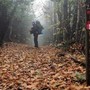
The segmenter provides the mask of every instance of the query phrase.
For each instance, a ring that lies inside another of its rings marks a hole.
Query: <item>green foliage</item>
[[[76,72],[76,76],[74,77],[76,77],[76,81],[81,82],[85,81],[86,80],[85,75],[78,72]]]
[[[15,37],[21,36],[21,37],[17,39],[23,38],[21,39],[26,38],[25,34],[25,30],[29,29],[27,27],[31,25],[29,25],[33,18],[33,14],[31,10],[31,2],[35,0],[0,0],[0,20],[3,25],[4,28],[5,27],[7,26],[7,28],[5,28],[5,33],[8,29],[7,35],[8,34],[6,38],[8,38],[10,34],[10,30],[11,28],[13,33],[11,33],[12,39],[15,35]],[[0,28],[3,28],[1,27],[2,25],[1,26],[0,24]],[[5,23],[6,21],[7,23],[8,24]],[[19,35],[16,34],[20,33],[19,34]],[[3,20],[3,24],[2,22]]]
[[[58,43],[61,42],[66,42],[74,40],[76,42],[84,42],[85,39],[83,38],[85,35],[84,31],[83,33],[82,30],[85,26],[85,3],[84,5],[85,0],[78,0],[80,1],[76,0],[51,0],[53,3],[54,12],[53,10],[54,14],[55,15],[50,17],[51,21],[54,16],[54,20],[54,21],[50,23],[52,23],[50,28],[53,30],[54,27],[55,31],[54,29],[55,32],[52,34],[56,37],[58,38],[54,38],[54,41],[57,41],[58,39]],[[57,28],[55,25],[58,21],[60,22]],[[62,36],[63,38],[63,39],[59,37]],[[59,28],[58,30],[56,29]]]

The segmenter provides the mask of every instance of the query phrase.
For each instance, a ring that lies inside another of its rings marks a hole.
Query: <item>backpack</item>
[[[44,29],[42,25],[41,25],[39,21],[36,21],[37,31],[38,29],[38,34],[42,34],[42,30]]]

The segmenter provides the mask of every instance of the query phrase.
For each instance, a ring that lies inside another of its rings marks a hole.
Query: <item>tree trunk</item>
[[[68,39],[67,34],[68,30],[67,32],[68,20],[68,0],[64,0],[63,10],[64,20],[64,40],[66,43]]]
[[[79,21],[80,17],[79,19],[80,15],[80,10],[79,12],[80,8],[79,5],[79,1],[77,1],[77,16],[76,29],[76,36],[75,34],[76,38],[76,42],[80,41],[79,40],[78,34],[79,36],[78,32],[79,34],[79,26],[78,28],[79,23],[80,19]]]

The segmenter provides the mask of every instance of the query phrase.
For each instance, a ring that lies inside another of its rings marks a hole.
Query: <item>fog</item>
[[[33,3],[33,9],[35,16],[34,20],[33,21],[39,20],[44,28],[43,33],[44,34],[39,35],[38,40],[39,46],[41,46],[45,45],[47,41],[46,42],[46,38],[47,34],[46,36],[47,31],[46,28],[47,30],[46,24],[47,24],[45,16],[45,11],[44,13],[45,9],[45,8],[49,7],[47,6],[49,2],[49,0],[35,0]],[[32,45],[33,43],[33,34],[31,38],[32,38]]]
[[[54,9],[53,2],[50,0],[26,0],[28,1],[22,0],[13,0],[13,1],[11,0],[7,1],[9,0],[5,0],[0,2],[1,3],[0,8],[1,8],[0,11],[0,32],[2,32],[0,36],[1,36],[2,40],[1,38],[1,42],[3,44],[2,42],[10,42],[23,43],[28,44],[32,46],[34,45],[33,35],[29,33],[31,32],[30,31],[32,27],[32,22],[37,20],[40,21],[41,25],[45,28],[44,29],[42,33],[44,34],[40,34],[38,40],[39,46],[47,45],[49,41],[50,44],[53,34],[52,36],[53,27],[50,26],[53,25],[53,18],[54,18],[53,16],[54,12],[53,7]]]

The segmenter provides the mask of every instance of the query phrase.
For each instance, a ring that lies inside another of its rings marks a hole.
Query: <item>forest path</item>
[[[78,79],[82,79],[83,74],[85,74],[85,69],[79,65],[73,62],[69,56],[68,54],[64,55],[59,53],[64,53],[63,51],[54,47],[50,46],[46,46],[39,48],[30,47],[26,45],[18,44],[10,43],[12,44],[6,44],[4,48],[0,49],[0,90],[66,90],[83,90],[82,87],[87,89],[84,89],[85,90],[89,90],[84,85],[81,86],[79,81],[78,83]]]

